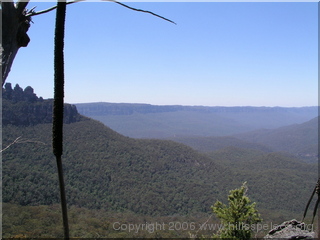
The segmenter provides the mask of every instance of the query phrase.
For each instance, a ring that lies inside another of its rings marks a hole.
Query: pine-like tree
[[[254,230],[256,226],[254,225],[262,221],[258,212],[255,208],[257,203],[251,203],[250,199],[246,196],[247,188],[246,182],[244,182],[240,189],[230,190],[228,198],[229,206],[226,205],[218,201],[211,207],[213,211],[217,216],[220,220],[223,227],[221,229],[214,237],[223,238],[229,238],[242,240],[243,239],[250,239],[252,234],[252,230]]]

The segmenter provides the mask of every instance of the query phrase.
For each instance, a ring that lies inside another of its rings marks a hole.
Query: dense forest
[[[204,223],[211,214],[210,208],[217,199],[225,201],[229,190],[239,187],[244,181],[248,182],[250,198],[257,203],[257,207],[265,222],[280,222],[293,218],[300,218],[313,187],[317,179],[317,164],[304,162],[294,156],[278,152],[271,152],[257,144],[255,148],[225,147],[202,153],[184,144],[168,140],[146,139],[135,139],[123,136],[97,121],[81,116],[75,111],[71,111],[73,121],[65,122],[64,129],[64,150],[63,159],[68,205],[70,209],[71,233],[73,237],[160,237],[188,237],[189,231],[170,231],[140,232],[136,235],[127,231],[116,231],[111,227],[114,221],[132,222],[163,222],[168,225],[170,221]],[[3,194],[3,233],[5,237],[19,236],[38,237],[62,237],[59,214],[59,190],[55,162],[51,147],[51,124],[47,122],[48,111],[34,111],[39,103],[47,105],[49,110],[52,100],[44,100],[35,96],[33,101],[23,98],[19,100],[5,98],[3,102],[5,114],[11,114],[11,120],[2,125],[3,147],[10,145],[20,136],[18,141],[3,152],[3,173],[2,178]],[[22,117],[16,112],[16,106],[28,106],[27,108],[21,107],[29,120],[22,123],[18,120]]]

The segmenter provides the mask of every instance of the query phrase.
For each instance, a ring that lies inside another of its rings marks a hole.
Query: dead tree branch
[[[0,151],[0,153],[1,153],[9,148],[13,145],[17,143],[18,143],[19,139],[23,136],[20,136],[17,138],[11,143],[6,147]]]
[[[113,0],[103,0],[101,1],[106,1],[113,2],[127,8],[131,10],[147,13],[155,16],[162,19],[170,22],[174,24],[176,24],[175,22],[162,16],[161,16],[150,11],[134,8],[129,6],[117,1]]]
[[[117,1],[113,0],[101,0],[104,1],[113,2],[129,9],[135,11],[147,13],[162,19],[170,22],[174,24],[176,24],[175,22],[162,16],[150,11],[134,8],[132,7]],[[57,7],[58,6],[53,6],[53,7],[37,12],[31,11],[30,10],[26,16],[30,16],[29,17],[38,15],[46,13],[56,9]],[[76,0],[74,1],[67,2],[67,4],[71,4],[79,2],[82,2],[86,0]]]
[[[4,149],[0,150],[0,153],[4,152],[6,150],[12,146],[12,145],[22,143],[36,143],[46,145],[44,142],[34,140],[28,139],[24,140],[23,141],[22,136],[17,137],[12,143],[11,143],[6,147]]]
[[[30,17],[42,14],[47,13],[56,9],[57,7],[58,6],[53,6],[53,7],[37,12],[33,11],[33,8],[31,11],[30,10],[26,16],[29,16]],[[86,0],[74,0],[76,1],[72,1],[65,3],[68,4],[66,5],[75,3],[84,1]]]

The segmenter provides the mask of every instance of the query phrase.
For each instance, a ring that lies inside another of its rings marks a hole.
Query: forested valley
[[[203,144],[197,145],[197,139],[183,138],[178,141],[153,139],[135,139],[121,135],[102,123],[79,114],[75,106],[66,103],[64,125],[64,147],[63,160],[67,198],[69,209],[70,232],[72,237],[189,237],[191,233],[210,235],[212,230],[199,230],[199,225],[206,223],[218,223],[210,208],[216,200],[225,201],[229,190],[239,187],[246,181],[249,188],[248,194],[257,207],[265,223],[277,223],[294,218],[301,218],[306,204],[318,177],[317,162],[301,153],[307,148],[296,153],[284,152],[285,148],[275,150],[264,142],[248,143],[250,135],[242,136],[242,140],[231,138],[236,144],[221,144],[223,139],[212,137]],[[2,161],[3,237],[63,237],[59,201],[59,189],[55,162],[51,147],[51,127],[52,101],[37,97],[30,86],[23,90],[17,85],[14,89],[7,83],[3,91]],[[139,231],[131,231],[115,228],[115,223],[163,223],[162,229]],[[185,223],[184,227],[177,225],[170,229],[171,223]],[[259,232],[257,236],[263,236],[264,232]],[[312,141],[308,146],[314,147]]]

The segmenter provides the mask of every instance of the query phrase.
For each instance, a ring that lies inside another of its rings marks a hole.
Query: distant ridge
[[[308,161],[314,162],[318,162],[318,134],[319,116],[301,124],[296,124],[283,127],[275,129],[263,129],[245,133],[241,134],[235,135],[238,139],[257,144],[261,144],[277,151],[281,151],[290,153],[295,155]]]
[[[318,126],[319,116],[301,124],[295,124],[274,129],[262,129],[235,135],[234,136],[212,137],[176,137],[170,138],[171,140],[185,144],[199,151],[208,153],[230,147],[262,151],[266,153],[273,152],[282,152],[297,157],[305,162],[314,163],[318,163]]]
[[[116,131],[126,136],[137,138],[169,138],[177,136],[226,136],[261,129],[261,128],[272,129],[293,124],[299,124],[310,120],[318,115],[318,106],[308,107],[218,107],[172,105],[162,106],[146,104],[116,103],[100,103],[89,103],[75,104],[80,114],[97,120]]]
[[[94,103],[81,103],[75,104],[80,112],[85,115],[91,115],[89,114],[98,115],[130,115],[136,113],[140,113],[144,114],[149,113],[159,113],[168,112],[185,111],[206,112],[210,113],[233,112],[281,112],[313,112],[319,108],[315,106],[299,107],[267,107],[263,106],[259,107],[247,106],[234,106],[230,107],[224,106],[196,106],[174,105],[155,105],[139,103],[119,103],[99,102]]]

